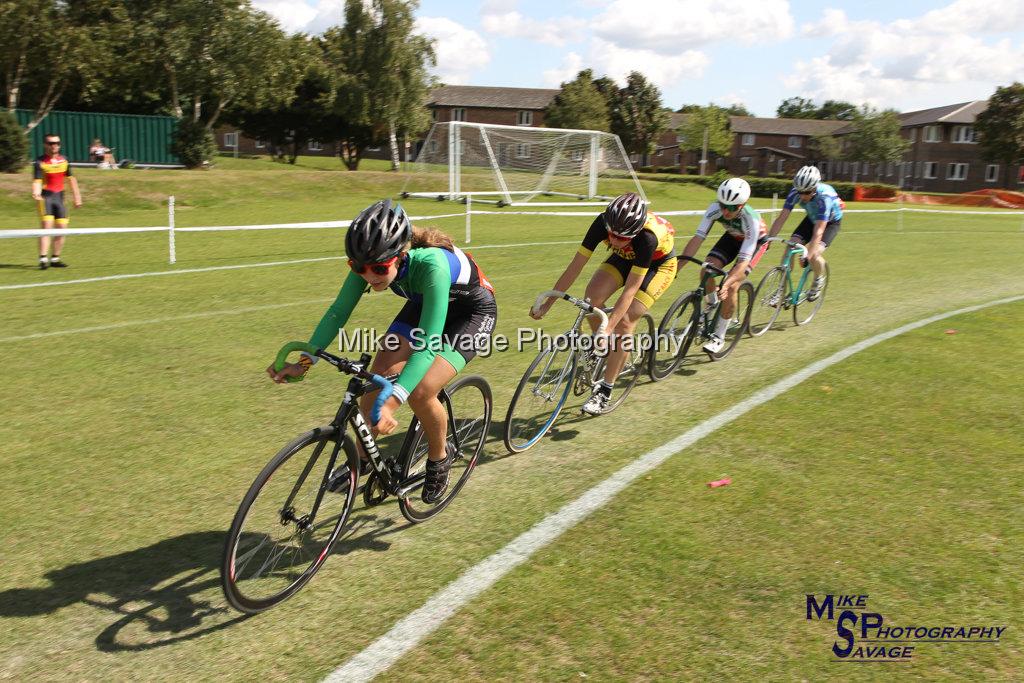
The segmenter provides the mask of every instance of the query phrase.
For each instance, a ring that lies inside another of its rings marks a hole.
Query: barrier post
[[[904,213],[903,197],[901,192],[898,197],[898,204],[897,227],[897,231],[902,233],[903,229]]]
[[[772,196],[771,210],[773,214],[776,212],[778,196],[778,192],[774,192]]]
[[[175,227],[175,196],[169,196],[168,201],[168,224],[169,246],[169,264],[176,264]]]
[[[465,223],[465,242],[468,246],[471,240],[471,215],[472,211],[471,207],[472,203],[472,195],[467,192],[465,199],[466,204]]]

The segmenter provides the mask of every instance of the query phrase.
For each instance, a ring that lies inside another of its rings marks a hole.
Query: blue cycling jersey
[[[824,183],[818,183],[815,195],[808,201],[802,201],[798,192],[795,187],[789,192],[783,208],[791,211],[798,202],[812,221],[825,221],[830,222],[842,220],[843,212],[843,203],[835,189],[831,185]]]

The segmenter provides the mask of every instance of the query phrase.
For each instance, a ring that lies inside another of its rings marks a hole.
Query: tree
[[[591,69],[581,70],[574,80],[561,84],[559,92],[545,110],[545,122],[548,127],[557,128],[609,131],[610,125],[608,100],[596,86]]]
[[[344,26],[330,29],[324,34],[325,58],[335,78],[336,90],[335,107],[342,123],[338,131],[342,160],[348,169],[356,170],[366,147],[382,144],[386,140],[391,141],[393,161],[397,155],[396,140],[398,133],[415,133],[429,126],[429,116],[422,103],[433,84],[427,73],[427,66],[434,63],[433,43],[428,39],[412,33],[416,3],[412,0],[346,0]]]
[[[979,136],[979,142],[982,156],[987,160],[1006,164],[1007,171],[1004,175],[1004,187],[1009,188],[1011,166],[1024,163],[1024,84],[1015,81],[1012,85],[997,88],[996,92],[989,98],[987,109],[977,116],[974,126]]]
[[[735,103],[723,108],[729,116],[754,116],[742,103]],[[675,111],[678,113],[688,113],[700,110],[704,108],[701,104],[686,104]],[[712,103],[708,106],[718,106]]]
[[[24,166],[28,155],[28,141],[14,114],[0,109],[0,172],[15,173]]]
[[[809,119],[818,118],[816,116],[818,109],[814,104],[812,100],[797,96],[784,99],[777,109],[776,114],[778,118],[802,118]]]
[[[113,31],[110,26],[88,21],[88,15],[97,0],[90,2],[65,2],[57,0],[6,0],[0,4],[0,66],[3,76],[4,105],[11,113],[18,107],[32,109],[35,114],[25,128],[26,133],[35,128],[52,109],[75,78],[87,86],[93,84],[103,71],[95,65],[105,60],[104,49]]]
[[[826,120],[842,120],[851,121],[855,119],[857,114],[857,106],[849,102],[836,100],[827,100],[823,104],[816,112],[812,118]]]
[[[901,161],[904,153],[909,149],[911,143],[900,135],[901,123],[895,110],[877,111],[866,104],[862,109],[857,111],[854,130],[848,136],[847,158],[858,161],[895,163]]]
[[[841,159],[843,156],[843,151],[841,142],[831,135],[816,135],[811,138],[808,146],[812,159],[819,161],[828,161]]]
[[[680,143],[680,149],[693,150],[703,154],[705,136],[707,140],[707,150],[721,156],[727,155],[731,149],[733,141],[733,136],[729,129],[729,110],[710,103],[707,107],[696,106],[691,107],[683,124],[678,130],[683,139]],[[706,163],[700,163],[700,170],[702,176],[706,171]]]
[[[639,72],[633,71],[627,76],[627,85],[613,94],[610,121],[611,132],[619,136],[627,152],[646,156],[652,152],[659,135],[668,128],[669,115],[662,106],[660,90]]]

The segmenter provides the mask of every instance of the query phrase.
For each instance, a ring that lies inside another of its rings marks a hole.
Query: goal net
[[[601,204],[624,191],[634,191],[646,199],[618,136],[600,131],[526,127],[459,122],[435,123],[423,143],[403,189],[403,196],[426,197],[442,200],[473,200],[513,206],[539,206]]]

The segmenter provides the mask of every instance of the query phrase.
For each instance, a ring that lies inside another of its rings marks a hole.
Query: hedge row
[[[750,176],[743,176],[751,186],[752,196],[762,198],[771,198],[773,194],[778,194],[783,199],[793,187],[791,178],[777,178]],[[673,182],[692,183],[715,189],[725,180],[731,176],[724,171],[719,171],[714,174],[706,176],[658,173],[657,177],[648,177],[647,179],[662,182]],[[854,200],[854,188],[858,186],[870,190],[894,194],[899,191],[897,187],[892,185],[872,183],[829,182],[843,200],[850,201]]]

